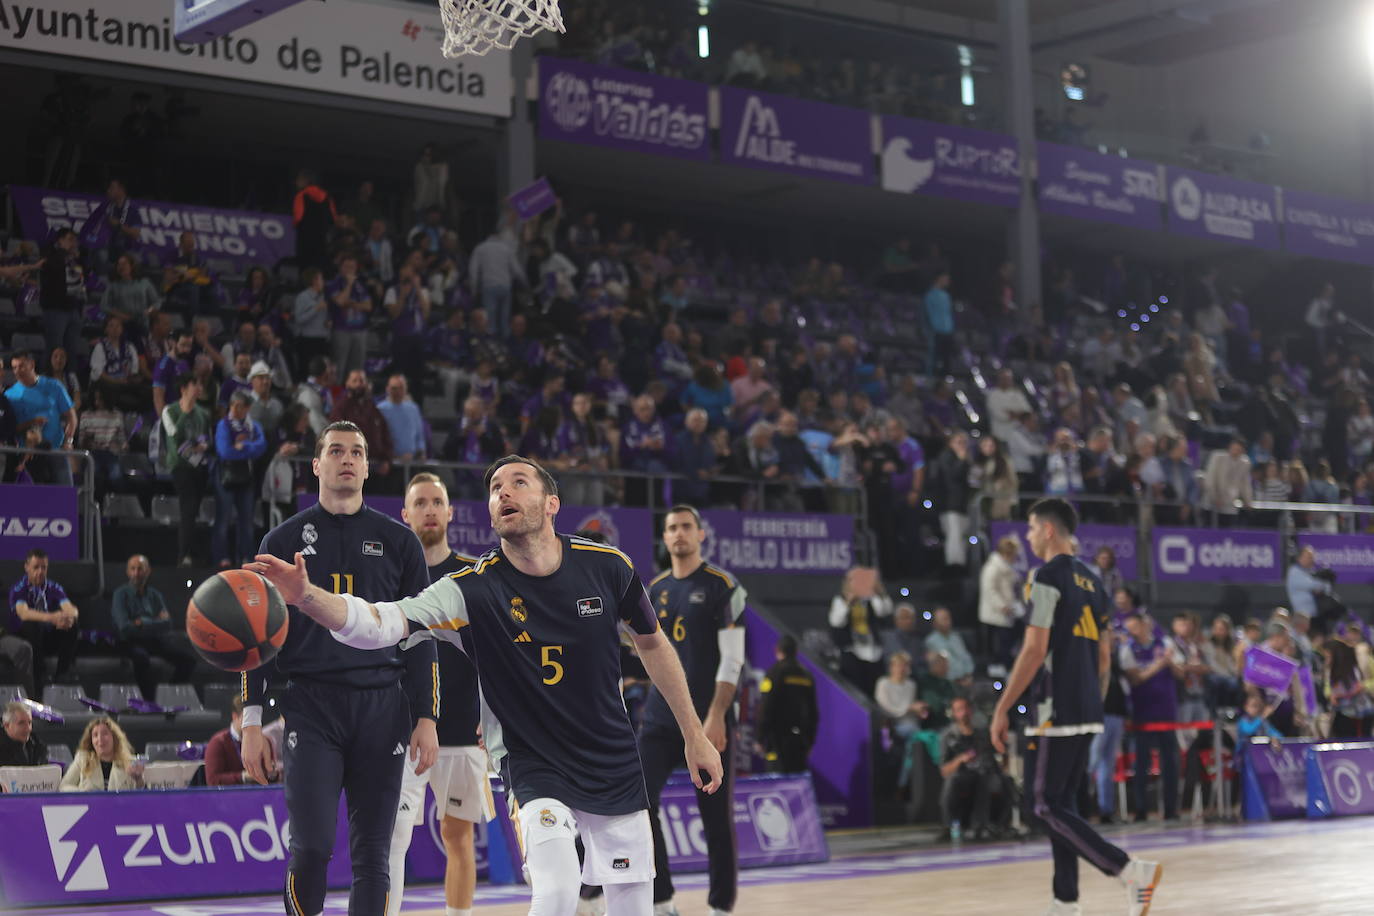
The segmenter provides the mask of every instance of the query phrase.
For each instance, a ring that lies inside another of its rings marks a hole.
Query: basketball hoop
[[[446,34],[441,53],[449,59],[465,55],[483,55],[494,48],[509,49],[521,38],[529,37],[543,30],[565,32],[557,0],[438,0]]]

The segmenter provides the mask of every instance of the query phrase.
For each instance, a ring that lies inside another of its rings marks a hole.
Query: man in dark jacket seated
[[[0,766],[40,766],[48,763],[47,746],[32,734],[33,721],[29,709],[22,703],[13,701],[6,704],[3,714],[3,728],[0,732]]]

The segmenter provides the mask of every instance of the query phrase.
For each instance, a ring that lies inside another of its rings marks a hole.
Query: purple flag
[[[744,776],[734,781],[733,820],[740,866],[746,868],[829,861],[829,851],[821,823],[810,776]],[[707,848],[693,785],[683,777],[671,779],[662,791],[659,816],[665,845],[673,872],[707,871]]]
[[[1295,254],[1363,264],[1374,264],[1374,204],[1364,201],[1338,199],[1285,188],[1283,193],[1284,230],[1284,249]]]
[[[1300,532],[1297,538],[1298,548],[1311,547],[1315,552],[1317,566],[1334,570],[1340,583],[1374,583],[1374,535],[1318,534]]]
[[[511,194],[507,199],[509,204],[514,208],[521,219],[529,219],[555,206],[557,202],[557,198],[547,179],[541,177],[534,183]]]
[[[1123,578],[1129,582],[1139,579],[1139,566],[1137,554],[1135,528],[1128,526],[1089,524],[1078,525],[1075,534],[1080,544],[1079,555],[1090,567],[1096,568],[1093,562],[1096,553],[1103,547],[1111,548],[1116,555],[1117,567]],[[991,522],[988,527],[992,544],[988,545],[991,550],[1003,538],[1009,535],[1018,539],[1020,550],[1017,560],[1013,565],[1018,573],[1025,573],[1043,564],[1034,556],[1026,536],[1026,527],[1024,523],[1003,522]]]
[[[1274,186],[1169,166],[1167,170],[1169,193],[1169,230],[1176,233],[1273,249],[1277,249],[1280,243],[1276,191]]]
[[[701,513],[706,539],[703,545],[703,557],[733,573],[766,573],[796,575],[842,575],[853,563],[853,516],[843,515],[757,513],[717,510],[708,510]]]
[[[1022,171],[1016,141],[1010,136],[978,130],[886,115],[881,121],[883,138],[882,163],[882,188],[893,192],[929,194],[1007,207],[1019,205]]]
[[[42,485],[0,484],[0,559],[23,560],[31,548],[42,548],[52,560],[72,561],[80,559],[78,502],[76,488]]]
[[[1280,542],[1277,532],[1237,529],[1228,530],[1156,527],[1153,532],[1153,560],[1156,578],[1163,581],[1228,581],[1275,582],[1282,578]]]
[[[136,199],[132,203],[140,231],[139,244],[142,250],[159,252],[165,257],[175,251],[181,232],[190,231],[195,235],[197,249],[203,257],[231,259],[241,272],[254,265],[270,265],[295,254],[295,232],[289,215],[262,212],[227,210],[194,205]],[[10,185],[9,189],[24,231],[29,238],[44,240],[55,230],[69,226],[84,234],[84,224],[106,199],[100,195]]]
[[[1164,198],[1160,166],[1154,163],[1101,154],[1093,151],[1041,142],[1037,146],[1039,200],[1041,210],[1082,219],[1109,222],[1155,230],[1163,228],[1162,205]]]
[[[705,84],[545,57],[539,59],[540,79],[539,134],[545,138],[707,161],[711,155],[708,124],[709,90]]]
[[[1244,657],[1243,680],[1260,688],[1282,693],[1287,691],[1294,675],[1302,667],[1299,662],[1273,651],[1262,645],[1256,645],[1247,650]]]
[[[720,89],[721,118],[720,137],[721,157],[724,162],[830,180],[866,184],[872,182],[872,162],[870,116],[867,112],[788,97],[727,87]]]

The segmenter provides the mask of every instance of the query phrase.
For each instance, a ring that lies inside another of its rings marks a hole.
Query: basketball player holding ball
[[[349,910],[355,916],[379,916],[387,911],[389,847],[407,755],[418,756],[421,772],[432,764],[437,750],[434,721],[438,713],[437,656],[429,640],[405,652],[396,647],[357,649],[341,644],[317,623],[292,606],[286,641],[275,660],[288,682],[282,705],[285,724],[283,747],[285,797],[292,830],[283,903],[288,916],[316,916],[324,910],[327,869],[334,848],[340,791],[346,795],[353,874]],[[297,560],[303,578],[330,593],[365,594],[378,601],[388,596],[418,594],[430,584],[421,543],[407,527],[363,504],[362,489],[368,474],[367,441],[357,425],[339,421],[326,426],[318,439],[313,469],[319,481],[319,503],[290,518],[264,536],[259,554]],[[250,778],[265,785],[270,752],[261,732],[262,706],[267,680],[264,668],[243,673],[243,761]],[[408,701],[403,679],[412,686],[415,702]]]
[[[606,887],[608,916],[644,916],[652,911],[653,851],[646,790],[632,728],[620,694],[619,635],[626,628],[649,675],[669,705],[683,737],[685,763],[694,783],[712,794],[722,785],[722,765],[695,712],[678,656],[663,633],[632,563],[620,550],[554,532],[554,519],[560,507],[555,481],[538,463],[512,454],[494,463],[484,475],[490,518],[501,544],[471,567],[441,579],[417,597],[392,602],[371,602],[311,584],[299,555],[294,566],[274,555],[261,555],[248,567],[274,582],[286,600],[332,631],[335,640],[363,649],[395,645],[420,625],[447,639],[470,626],[483,694],[492,715],[483,719],[484,741],[493,758],[499,760],[511,798],[532,891],[531,916],[574,916],[581,881]],[[580,834],[586,847],[586,863],[580,870],[574,839]]]

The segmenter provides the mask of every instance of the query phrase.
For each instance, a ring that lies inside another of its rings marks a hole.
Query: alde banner
[[[842,575],[853,563],[853,516],[843,515],[743,512],[724,510],[706,510],[701,513],[706,536],[702,551],[704,559],[734,573],[755,573],[821,575]]]
[[[1305,753],[1305,767],[1308,802],[1306,814],[1310,818],[1320,818],[1374,814],[1374,742],[1366,741],[1320,743],[1307,747]]]
[[[1169,218],[1168,225],[1170,232],[1276,250],[1280,247],[1279,216],[1275,186],[1169,166],[1166,170],[1168,182]]]
[[[176,250],[181,234],[188,231],[195,236],[197,251],[205,258],[231,260],[242,273],[255,264],[268,267],[295,254],[295,231],[289,215],[254,211],[225,210],[211,207],[132,198],[131,224],[140,230],[134,253],[156,252],[166,260]],[[88,218],[99,217],[106,199],[102,195],[10,185],[9,190],[26,237],[45,241],[58,229],[72,227],[83,237],[96,237],[101,227],[86,225]]]
[[[1317,566],[1335,572],[1338,583],[1374,583],[1374,536],[1349,534],[1319,534],[1300,532],[1297,537],[1298,548],[1310,547],[1314,550]]]
[[[1110,548],[1114,553],[1118,570],[1128,583],[1139,579],[1140,571],[1135,527],[1129,526],[1083,523],[1074,531],[1079,543],[1078,556],[1095,570],[1094,558],[1101,548]],[[1043,565],[1034,555],[1027,540],[1025,523],[1009,522],[990,522],[989,527],[991,542],[988,546],[991,550],[1005,537],[1015,537],[1021,548],[1013,567],[1020,574]]]
[[[1019,204],[1022,168],[1016,141],[1008,135],[893,116],[884,116],[881,121],[883,139],[881,185],[891,192],[928,194],[1006,207],[1015,207]]]
[[[0,484],[0,559],[23,560],[34,547],[45,550],[53,561],[74,561],[80,559],[78,500],[77,489],[72,487]]]
[[[1304,817],[1307,812],[1307,790],[1305,752],[1308,746],[1319,743],[1319,739],[1303,739],[1299,738],[1273,743],[1263,739],[1256,739],[1238,752],[1242,782],[1242,814],[1245,819],[1263,821]]]
[[[542,138],[706,161],[712,156],[708,121],[709,89],[705,84],[549,57],[538,58],[540,81],[539,131]]]
[[[761,775],[738,778],[734,785],[734,820],[739,866],[747,868],[829,861],[829,853],[810,776]],[[661,795],[659,821],[673,872],[706,871],[708,865],[707,846],[693,786],[681,772],[669,780]]]
[[[1153,543],[1152,556],[1156,578],[1162,581],[1203,581],[1276,582],[1282,578],[1280,537],[1277,532],[1245,529],[1205,529],[1156,527],[1152,535]]]
[[[720,88],[720,159],[727,163],[784,172],[821,179],[866,184],[872,183],[872,163],[870,115],[865,111],[783,96],[728,87]]]
[[[1041,142],[1037,144],[1039,202],[1040,210],[1077,218],[1157,230],[1163,227],[1164,186],[1160,166],[1154,163],[1103,154],[1090,150]]]

